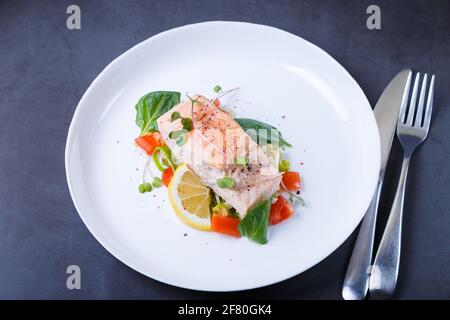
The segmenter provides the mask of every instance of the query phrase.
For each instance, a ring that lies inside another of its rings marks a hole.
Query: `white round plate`
[[[342,66],[321,49],[297,36],[272,27],[238,22],[209,22],[185,26],[161,33],[135,46],[113,61],[93,82],[80,101],[73,118],[68,135],[65,158],[67,179],[73,201],[83,221],[99,242],[117,258],[132,268],[154,279],[179,287],[211,291],[227,291],[249,289],[276,283],[305,271],[332,253],[353,231],[363,216],[375,188],[379,167],[380,152],[378,132],[371,108],[362,90]],[[138,192],[146,157],[133,143],[140,130],[135,124],[135,104],[142,95],[155,90],[174,90],[183,93],[213,95],[213,87],[218,84],[223,88],[241,87],[239,91],[224,98],[222,102],[234,111],[237,116],[256,118],[276,126],[293,146],[286,152],[294,170],[300,170],[303,181],[302,195],[307,207],[297,209],[294,218],[269,229],[269,244],[261,246],[244,238],[238,239],[214,233],[197,231],[183,224],[170,209],[166,187],[145,195]]]

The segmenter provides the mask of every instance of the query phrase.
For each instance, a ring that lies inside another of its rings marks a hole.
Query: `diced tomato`
[[[154,149],[159,146],[163,145],[163,140],[162,142],[161,134],[157,132],[153,133],[152,133],[141,136],[135,139],[136,144],[142,148],[148,155],[152,155]]]
[[[300,178],[299,172],[289,171],[288,172],[284,172],[282,178],[282,183],[285,188],[290,191],[295,191],[300,190],[301,179]]]
[[[220,101],[217,99],[215,99],[214,102],[213,102],[216,107],[220,107],[221,105]]]
[[[169,184],[172,178],[174,173],[172,168],[170,166],[163,171],[161,179],[162,179],[163,184],[167,187]]]
[[[275,203],[272,204],[270,211],[269,221],[271,225],[274,225],[279,223],[290,218],[293,214],[294,210],[292,206],[284,197],[280,195]]]
[[[240,222],[240,219],[227,216],[223,216],[218,214],[214,214],[212,217],[211,222],[211,231],[212,231],[233,236],[238,237],[240,237],[240,233],[238,229],[238,226]]]

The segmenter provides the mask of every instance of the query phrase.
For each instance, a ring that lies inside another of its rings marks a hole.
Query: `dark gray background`
[[[436,73],[437,87],[432,126],[428,140],[416,153],[412,162],[406,200],[401,271],[396,298],[450,298],[450,196],[449,191],[450,161],[450,77],[450,1],[235,1],[167,1],[8,1],[0,0],[0,298],[61,298],[65,299],[102,298],[306,298],[339,299],[342,282],[355,234],[331,255],[315,267],[287,281],[260,289],[233,293],[208,293],[180,289],[149,279],[127,267],[107,252],[91,235],[77,214],[67,189],[64,167],[64,150],[67,132],[75,108],[83,93],[102,69],[116,57],[132,46],[164,30],[191,23],[212,20],[230,20],[254,22],[278,27],[307,39],[330,53],[355,77],[373,105],[389,80],[403,67]],[[381,222],[385,221],[387,205],[392,198],[400,160],[400,150],[396,142],[391,160],[386,192],[381,207]],[[78,3],[82,12],[82,31],[69,31],[66,27],[66,6]],[[382,12],[382,30],[371,31],[366,28],[366,8],[371,4],[379,4]],[[82,289],[69,291],[66,287],[66,266],[76,264],[82,268]]]

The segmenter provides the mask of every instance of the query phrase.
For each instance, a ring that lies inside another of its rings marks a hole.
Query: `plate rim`
[[[351,232],[343,237],[334,249],[325,254],[316,261],[312,261],[304,270],[287,275],[285,274],[276,281],[269,280],[255,285],[231,289],[209,288],[203,288],[199,286],[190,286],[165,279],[161,277],[148,274],[135,265],[133,261],[127,261],[123,255],[110,247],[108,241],[103,238],[103,236],[93,232],[93,228],[87,223],[87,219],[81,211],[73,188],[71,176],[69,160],[71,152],[71,148],[75,133],[74,128],[84,104],[84,102],[98,82],[123,59],[129,54],[159,38],[163,37],[167,34],[178,32],[183,30],[207,25],[216,24],[250,25],[255,27],[273,29],[296,38],[308,45],[327,57],[340,71],[344,73],[353,84],[356,90],[359,90],[363,97],[365,106],[361,106],[361,108],[370,108],[366,111],[373,111],[366,95],[360,86],[353,77],[332,55],[313,43],[297,35],[279,28],[262,24],[240,21],[214,20],[189,24],[180,26],[160,32],[134,45],[120,54],[107,65],[102,70],[91,83],[82,96],[77,105],[71,120],[67,136],[65,148],[65,168],[66,180],[71,198],[77,212],[84,224],[95,239],[115,258],[130,268],[139,273],[156,281],[177,287],[186,289],[209,292],[234,292],[259,288],[282,282],[292,278],[310,269],[334,253],[351,235],[356,229],[364,216],[365,211],[369,206],[371,198],[367,200],[367,204],[365,209],[361,216],[351,228]],[[378,127],[373,112],[369,112],[367,121],[372,122],[372,126],[378,133]],[[381,155],[379,134],[376,134],[375,141],[376,153]],[[372,183],[372,189],[375,190],[376,184],[376,179]],[[379,171],[380,163],[380,158],[377,162],[377,172]]]

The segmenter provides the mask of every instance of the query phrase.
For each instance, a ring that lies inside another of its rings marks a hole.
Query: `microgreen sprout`
[[[184,134],[182,135],[181,135],[174,140],[176,140],[176,144],[179,146],[181,146],[185,144],[186,140],[186,138]]]
[[[306,206],[305,205],[305,203],[302,197],[295,195],[291,193],[289,193],[289,197],[288,200],[292,205],[296,205],[298,204],[302,207]]]
[[[173,163],[170,149],[165,145],[164,146],[160,146],[156,147],[153,151],[152,158],[154,162],[156,167],[162,172],[166,169],[164,166],[168,167],[170,166],[174,171],[175,169],[175,164]],[[162,157],[162,163],[161,165],[160,157]]]
[[[233,178],[229,177],[224,177],[216,180],[217,185],[221,188],[226,188],[230,189],[234,186],[235,182]]]
[[[176,130],[169,133],[169,138],[173,140],[176,140],[181,136],[185,135],[187,132],[187,130],[183,129],[179,129],[181,130]]]
[[[246,166],[248,163],[247,159],[245,155],[241,156],[238,156],[236,159],[236,164],[238,165],[242,165]]]
[[[142,193],[151,192],[152,190],[152,185],[149,183],[148,182],[144,182],[139,185],[139,192]]]
[[[179,112],[177,111],[176,111],[172,113],[171,116],[171,122],[173,122],[178,119],[182,117],[181,116]]]
[[[281,182],[281,186],[283,187],[283,191],[287,192],[289,194],[289,198],[288,199],[290,203],[294,205],[298,204],[303,207],[305,206],[305,202],[304,202],[303,198],[298,195],[295,194],[287,189],[283,182]]]
[[[194,112],[193,114],[194,105],[197,101],[197,103],[200,102],[192,98],[188,95],[186,95],[187,97],[191,102],[191,118],[194,119]]]
[[[152,182],[152,186],[156,188],[157,188],[161,187],[162,183],[162,180],[158,177],[154,177]]]
[[[235,87],[235,88],[223,91],[221,90],[217,93],[216,97],[209,102],[208,106],[211,105],[217,100],[227,95],[232,92],[237,90],[241,88],[238,87]]]
[[[282,159],[281,161],[280,159],[279,166],[279,172],[285,172],[289,171],[290,167],[290,162],[288,160],[284,159]]]
[[[183,129],[188,130],[186,131],[191,131],[193,126],[193,122],[191,118],[189,118],[185,117],[187,118],[182,118],[181,123],[183,127]]]

